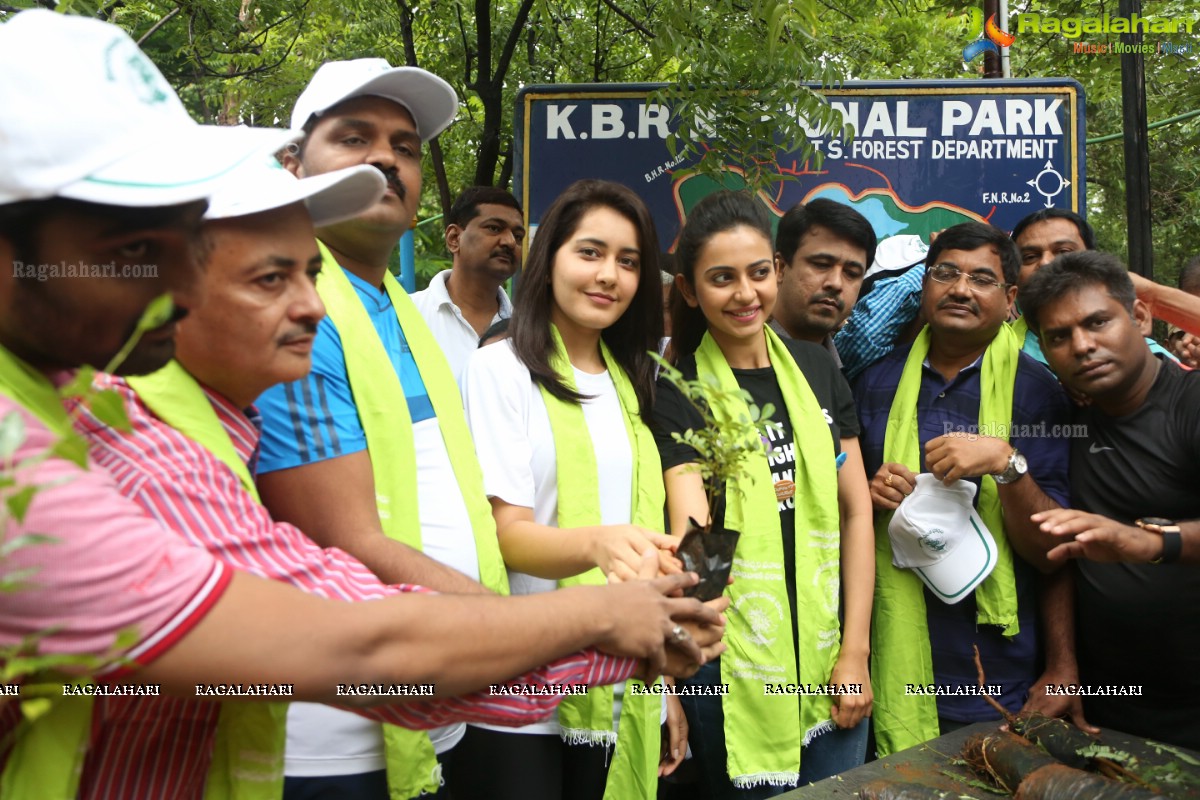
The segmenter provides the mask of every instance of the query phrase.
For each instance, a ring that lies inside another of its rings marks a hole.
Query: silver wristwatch
[[[1014,447],[1008,461],[1006,469],[1002,472],[992,476],[997,484],[1002,485],[1006,485],[1014,482],[1027,473],[1028,469],[1026,458]]]

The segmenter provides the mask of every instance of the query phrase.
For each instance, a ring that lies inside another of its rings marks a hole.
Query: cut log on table
[[[1010,793],[1014,792],[1025,777],[1039,769],[1060,763],[1037,746],[1006,730],[972,736],[963,744],[962,757],[974,771],[1000,788]]]
[[[1080,769],[1088,767],[1093,759],[1080,755],[1080,751],[1097,744],[1096,739],[1063,719],[1052,718],[1036,712],[1022,712],[1014,717],[1011,723],[1012,728],[1019,734],[1040,746],[1047,752],[1068,766]]]
[[[1039,769],[1024,779],[1015,794],[1015,800],[1161,800],[1162,796],[1149,790],[1121,783],[1063,765],[1053,765]]]

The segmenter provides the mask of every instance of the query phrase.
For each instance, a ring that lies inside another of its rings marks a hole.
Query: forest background
[[[160,67],[198,121],[225,124],[285,125],[296,97],[323,61],[367,57],[423,67],[448,80],[461,97],[458,121],[429,146],[424,163],[426,181],[416,231],[418,287],[449,263],[442,239],[441,216],[461,189],[476,183],[512,187],[514,100],[523,85],[595,82],[664,82],[693,88],[670,99],[676,112],[705,109],[725,139],[718,151],[743,166],[762,162],[774,130],[799,147],[804,133],[783,108],[791,103],[814,122],[836,123],[802,84],[863,80],[981,80],[982,59],[964,65],[961,50],[971,40],[971,7],[947,0],[486,0],[66,0],[0,0],[0,16],[37,5],[106,19],[126,29]],[[1200,251],[1200,18],[1193,0],[1146,1],[1141,14],[1197,20],[1193,34],[1147,35],[1146,41],[1172,40],[1177,52],[1145,56],[1147,113],[1151,122],[1198,114],[1151,130],[1149,137],[1154,275],[1159,282],[1173,283],[1182,264]],[[1120,57],[1073,53],[1072,40],[1056,33],[1024,36],[1010,49],[1012,77],[1074,77],[1085,89],[1088,139],[1122,133]],[[1126,256],[1126,229],[1122,136],[1087,145],[1087,212],[1102,249]],[[1049,13],[1058,17],[1118,15],[1117,0],[1014,0],[1009,13]],[[1116,43],[1116,34],[1087,34],[1088,44]],[[730,94],[721,86],[750,90]]]

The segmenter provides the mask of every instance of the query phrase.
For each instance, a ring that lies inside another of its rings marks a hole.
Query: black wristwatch
[[[1169,564],[1178,561],[1182,552],[1182,539],[1180,527],[1172,520],[1155,517],[1144,517],[1134,522],[1138,527],[1149,532],[1158,534],[1162,536],[1163,546],[1160,556],[1148,563],[1155,564]]]

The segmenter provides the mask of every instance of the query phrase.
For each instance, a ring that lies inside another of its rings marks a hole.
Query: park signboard
[[[787,177],[758,192],[761,200],[777,218],[796,203],[825,197],[854,206],[871,221],[879,237],[928,234],[960,222],[979,219],[1009,231],[1023,216],[1045,207],[1066,208],[1085,216],[1084,94],[1081,85],[1070,79],[994,80],[849,82],[819,91],[856,133],[849,141],[809,132],[812,146],[823,154],[822,162],[780,149],[776,154],[778,173]],[[519,92],[515,119],[516,153],[514,188],[525,209],[531,232],[553,199],[575,179],[602,178],[627,184],[645,200],[655,219],[663,250],[672,250],[687,211],[703,196],[723,186],[735,188],[745,185],[737,168],[728,166],[721,179],[681,173],[698,160],[671,156],[665,141],[676,122],[670,109],[647,101],[659,87],[651,84],[532,85]]]

